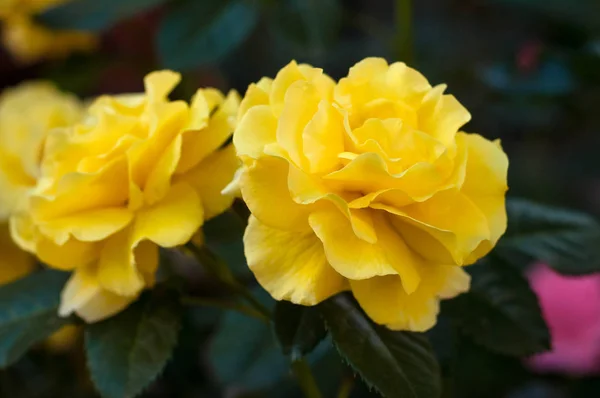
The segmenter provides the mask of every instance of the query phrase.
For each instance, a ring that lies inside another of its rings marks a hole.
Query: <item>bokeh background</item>
[[[444,83],[474,117],[464,130],[501,140],[511,162],[509,173],[510,195],[600,214],[600,0],[273,0],[251,1],[219,0],[121,0],[118,10],[112,1],[95,0],[95,9],[85,0],[81,9],[73,8],[68,18],[53,8],[32,16],[33,22],[53,28],[92,28],[99,44],[90,51],[24,60],[5,48],[0,49],[0,89],[31,79],[51,80],[59,87],[87,99],[100,94],[142,91],[144,75],[153,70],[169,67],[183,72],[183,82],[174,95],[188,99],[199,86],[211,86],[226,90],[233,88],[243,94],[249,83],[273,74],[292,59],[322,67],[334,78],[341,78],[354,63],[367,56],[383,56],[389,61],[403,61],[421,71],[433,84]],[[523,360],[499,356],[457,335],[448,335],[444,317],[431,333],[446,378],[446,398],[557,398],[600,397],[600,349],[586,369],[573,370],[572,356],[550,370],[529,367]],[[187,320],[195,325],[193,334],[183,336],[175,358],[158,381],[145,393],[145,397],[297,396],[288,375],[282,374],[280,382],[258,383],[280,366],[278,361],[267,362],[256,374],[246,374],[239,388],[224,388],[213,368],[209,350],[215,330],[214,322],[222,314],[208,309]],[[85,369],[80,337],[73,333],[66,347],[41,346],[8,370],[0,371],[0,397],[95,397]],[[316,369],[331,397],[376,397],[335,356],[324,353]],[[565,298],[558,312],[580,308],[600,290],[600,280],[594,277],[586,284],[590,296],[570,296],[579,289],[559,282],[550,285],[554,295]],[[588,353],[600,342],[600,327],[590,326],[600,318],[600,304],[581,315],[591,322],[573,324],[566,336],[578,340],[582,329],[586,329]],[[264,357],[250,351],[232,359],[231,368]],[[218,291],[218,287],[207,285],[199,275],[198,288]],[[542,303],[547,321],[555,307]],[[24,46],[36,44],[25,39]]]

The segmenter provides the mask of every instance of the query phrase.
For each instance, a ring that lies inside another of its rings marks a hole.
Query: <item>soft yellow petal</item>
[[[105,241],[98,264],[97,279],[102,288],[120,296],[135,296],[145,287],[153,286],[159,259],[158,246],[154,243],[145,239],[145,237],[135,234],[137,231],[130,227],[112,236]]]
[[[162,247],[172,247],[187,243],[203,222],[203,209],[200,199],[194,189],[188,183],[180,182],[171,187],[167,195],[160,201],[151,206],[143,208],[137,212],[134,224],[134,241],[138,242],[144,239],[150,240]]]
[[[31,198],[31,213],[34,219],[38,222],[66,216],[85,211],[109,207],[119,207],[126,202],[128,195],[127,166],[125,159],[118,159],[101,171],[93,174],[71,173],[62,178],[57,184],[54,191],[49,194],[36,195]]]
[[[250,268],[261,285],[277,300],[288,300],[294,303],[304,305],[314,305],[339,292],[347,289],[347,284],[344,278],[332,269],[325,257],[322,244],[316,236],[310,231],[303,233],[281,231],[267,226],[251,216],[244,236],[245,254]]]
[[[469,275],[460,268],[453,266],[438,266],[429,264],[421,270],[423,275],[421,284],[413,293],[407,294],[403,288],[401,278],[397,276],[382,276],[364,280],[350,281],[352,292],[365,312],[377,323],[384,325],[393,330],[407,330],[420,332],[428,330],[435,325],[439,308],[439,298],[451,298],[468,290],[470,282]]]
[[[169,94],[181,80],[181,76],[179,73],[167,70],[158,71],[152,72],[146,76],[144,80],[145,86],[145,90],[148,95],[150,101],[161,101],[166,99]]]
[[[304,77],[298,68],[296,61],[292,61],[284,67],[278,72],[271,85],[271,89],[269,95],[269,102],[274,111],[275,116],[278,117],[283,107],[284,98],[289,87],[295,82],[304,79]]]
[[[288,186],[293,200],[298,203],[306,205],[306,211],[311,212],[324,206],[326,207],[332,204],[344,214],[351,223],[353,230],[357,237],[371,243],[375,243],[377,239],[369,211],[361,209],[350,209],[347,202],[348,197],[342,198],[339,193],[330,191],[328,187],[321,181],[319,177],[307,174],[291,164],[288,176]]]
[[[152,109],[148,111],[148,126],[144,127],[143,134],[145,135],[144,140],[133,146],[127,152],[127,156],[129,168],[129,177],[139,188],[144,189],[147,183],[149,174],[153,171],[158,161],[172,142],[181,132],[189,116],[189,110],[187,104],[182,101],[176,101],[174,102],[156,103],[150,105]]]
[[[199,89],[192,98],[189,109],[189,117],[187,123],[184,128],[188,133],[191,131],[196,131],[205,128],[208,124],[209,119],[212,111],[202,89]]]
[[[444,191],[425,201],[398,209],[393,207],[380,204],[371,204],[372,208],[381,209],[400,217],[391,218],[395,227],[404,237],[408,244],[423,257],[433,261],[449,260],[438,242],[448,251],[455,264],[460,265],[464,264],[466,259],[482,241],[490,239],[490,233],[487,221],[484,215],[469,198],[460,192]],[[433,239],[429,239],[425,236],[415,232],[411,226],[418,228],[428,233]]]
[[[349,222],[340,211],[328,209],[312,213],[309,218],[310,225],[324,245],[326,255],[332,267],[346,278],[353,280],[367,279],[375,276],[392,275],[400,275],[405,290],[412,293],[420,283],[420,269],[423,265],[423,261],[408,248],[401,237],[392,227],[385,214],[373,212],[373,224],[377,237],[377,243],[369,243],[355,236]]]
[[[438,85],[427,93],[418,112],[419,116],[419,130],[429,134],[447,146],[453,142],[459,129],[471,119],[471,114],[451,95],[443,95],[446,85]]]
[[[98,263],[97,280],[101,287],[114,293],[121,296],[133,296],[138,294],[144,287],[144,277],[137,268],[133,251],[136,243],[133,239],[132,233],[132,229],[128,228],[108,238],[104,243]]]
[[[36,238],[37,234],[36,229],[30,216],[26,214],[19,214],[17,215],[13,215],[9,220],[9,229],[12,240],[23,250],[34,253],[35,252]]]
[[[106,290],[99,290],[96,295],[82,306],[76,309],[75,312],[78,316],[88,323],[98,322],[111,317],[122,311],[133,302],[137,299],[137,296],[130,297],[128,296],[120,296]]]
[[[303,148],[304,152],[309,164],[310,173],[323,173],[332,171],[339,163],[338,154],[344,151],[343,124],[343,120],[342,116],[331,104],[322,99],[318,106],[318,109],[311,120],[306,125],[302,134]]]
[[[265,105],[269,105],[269,94],[271,90],[272,83],[272,79],[267,78],[263,78],[256,84],[253,83],[249,86],[240,104],[238,115],[238,121],[239,123],[250,109],[256,106]]]
[[[288,176],[289,166],[287,161],[273,157],[263,157],[246,168],[240,178],[240,186],[244,200],[254,216],[263,223],[271,227],[287,230],[308,230],[308,217],[309,207],[297,203],[292,200],[288,187]]]
[[[71,270],[76,268],[94,263],[97,259],[99,255],[101,244],[97,242],[84,242],[71,238],[62,245],[58,245],[51,240],[39,235],[36,239],[35,253],[41,261],[51,267],[62,270]]]
[[[182,149],[182,139],[178,134],[173,140],[165,149],[163,153],[157,161],[152,170],[148,175],[146,183],[143,191],[146,203],[151,205],[162,199],[168,192],[170,188],[172,175],[174,173],[180,158]]]
[[[432,295],[421,294],[419,290],[409,295],[404,291],[401,278],[395,275],[389,275],[360,280],[351,280],[350,284],[354,295],[363,309],[372,320],[393,330],[405,330],[421,332],[429,329],[435,325],[439,309],[439,300]]]
[[[335,88],[335,82],[327,75],[323,71],[323,69],[313,67],[307,64],[301,64],[297,66],[299,70],[307,81],[311,83],[316,89],[319,94],[320,98],[331,102],[334,86]]]
[[[431,88],[431,86],[428,81],[421,73],[401,62],[395,62],[389,66],[386,76],[386,81],[389,91],[386,93],[388,98],[396,99],[401,98],[401,100],[410,106],[415,106]]]
[[[357,192],[373,192],[392,188],[400,190],[415,200],[425,200],[438,190],[447,188],[446,181],[449,170],[440,171],[436,166],[425,162],[416,163],[400,174],[391,174],[385,161],[379,154],[372,152],[361,154],[355,158],[342,169],[323,176],[335,189]]]
[[[491,142],[476,134],[459,133],[466,143],[468,154],[465,179],[462,190],[487,218],[490,231],[490,241],[494,244],[504,232],[506,228],[505,192],[508,190],[507,183],[508,159],[498,142]]]
[[[22,165],[19,159],[4,152],[0,146],[0,221],[7,220],[10,215],[23,209],[25,200],[27,193],[31,191],[35,184],[35,179],[25,173]],[[0,125],[0,135],[3,127]]]
[[[232,139],[239,156],[247,156],[251,158],[256,159],[264,155],[264,151],[265,145],[276,142],[277,119],[273,115],[271,109],[265,105],[259,105],[249,109],[241,120]]]
[[[89,242],[100,241],[124,228],[133,219],[133,215],[128,209],[120,208],[105,208],[107,209],[93,210],[50,220],[44,223],[40,223],[38,227],[41,233],[47,238],[52,240],[59,245],[63,244],[71,237],[84,242]]]
[[[302,168],[306,165],[307,161],[303,148],[302,136],[303,132],[307,125],[312,119],[317,111],[320,98],[315,87],[306,81],[301,80],[294,83],[287,90],[281,114],[279,117],[276,133],[277,142],[287,153],[291,161]]]
[[[204,219],[210,219],[220,214],[231,206],[235,197],[233,194],[226,194],[222,192],[232,180],[239,165],[238,160],[235,154],[235,149],[233,145],[230,145],[225,148],[217,151],[210,155],[199,163],[195,168],[182,175],[175,177],[174,182],[185,181],[191,185],[196,191],[200,197],[204,211]]]
[[[137,298],[137,296],[120,296],[105,290],[101,288],[96,278],[95,269],[81,267],[71,276],[64,289],[61,296],[61,304],[59,310],[59,315],[65,317],[75,313],[87,322],[91,323],[103,320],[121,311]]]
[[[182,154],[177,170],[180,174],[194,167],[200,162],[223,145],[234,132],[240,99],[236,91],[231,91],[226,98],[218,107],[210,119],[207,126],[201,130],[185,132],[183,141]]]
[[[96,278],[95,268],[91,267],[79,267],[70,277],[63,290],[61,296],[61,302],[59,310],[59,315],[64,317],[68,316],[91,300],[101,289]]]

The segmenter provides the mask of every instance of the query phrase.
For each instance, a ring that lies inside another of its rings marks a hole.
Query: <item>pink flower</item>
[[[560,275],[544,264],[536,264],[528,275],[532,289],[537,294],[543,314],[550,330],[553,350],[527,358],[527,363],[532,370],[542,373],[564,373],[572,375],[586,375],[600,373],[600,274],[576,277]]]

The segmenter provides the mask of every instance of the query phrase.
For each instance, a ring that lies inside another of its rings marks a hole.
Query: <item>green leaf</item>
[[[254,2],[241,0],[205,0],[201,1],[193,0],[186,0],[176,5],[164,18],[158,32],[158,52],[164,66],[170,68],[181,70],[194,68],[203,65],[217,62],[237,48],[252,31],[259,19],[258,9]]]
[[[341,294],[321,304],[320,308],[333,341],[342,357],[358,372],[367,383],[389,398],[435,398],[441,396],[441,388],[440,369],[427,339],[423,334],[410,332],[395,332],[374,323],[365,315],[351,296],[347,294]]]
[[[311,352],[315,347],[326,335],[326,331],[323,321],[317,308],[296,305],[286,301],[279,301],[276,305],[274,315],[274,329],[284,354],[290,356],[291,360],[294,361]]]
[[[470,291],[450,300],[443,302],[443,311],[457,321],[460,328],[472,337],[474,341],[492,351],[507,355],[518,356],[525,356],[544,351],[550,349],[550,336],[535,295],[530,288],[526,280],[517,269],[510,266],[501,260],[491,255],[469,268],[472,278]]]
[[[86,327],[85,337],[88,365],[94,384],[104,398],[127,398],[136,396],[158,376],[170,358],[177,342],[182,315],[182,309],[176,298],[172,296],[153,297],[146,295],[123,312],[107,320]]]
[[[592,217],[582,213],[543,205],[520,199],[512,199],[507,202],[508,224],[507,232],[499,242],[495,252],[510,263],[523,261],[523,257],[528,262],[532,259],[543,261],[560,273],[578,275],[600,271],[600,226]]]
[[[46,26],[57,29],[68,29],[86,31],[99,32],[108,29],[121,20],[131,17],[141,12],[157,6],[167,0],[73,0],[50,9],[39,16],[39,20]]]
[[[70,323],[69,319],[59,317],[57,313],[62,289],[68,276],[64,273],[51,270],[43,270],[9,284],[0,287],[0,367],[5,367],[10,365],[20,358],[32,345],[45,339],[64,325]]]
[[[277,345],[270,325],[255,319],[236,313],[230,312],[225,315],[216,332],[209,350],[209,358],[217,378],[221,383],[250,390],[255,390],[265,388],[275,384],[288,372],[289,366]]]
[[[287,45],[292,47],[296,52],[300,51],[316,53],[321,53],[335,43],[341,27],[342,7],[339,0],[281,0],[276,3],[270,19],[271,24],[275,38],[284,40]]]

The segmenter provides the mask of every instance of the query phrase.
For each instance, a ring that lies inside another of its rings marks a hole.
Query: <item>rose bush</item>
[[[368,58],[351,67],[349,75],[336,83],[319,69],[293,62],[282,69],[273,80],[265,78],[249,87],[241,104],[234,143],[244,166],[235,181],[252,213],[244,240],[248,263],[259,282],[275,298],[305,305],[314,305],[341,291],[350,290],[367,314],[376,322],[392,329],[423,331],[434,325],[439,308],[439,299],[452,297],[469,289],[469,277],[461,267],[471,264],[491,250],[506,228],[505,198],[508,161],[498,142],[491,142],[480,136],[458,131],[470,118],[470,114],[453,96],[444,94],[445,85],[432,87],[421,74],[401,63],[388,64],[384,59]]]
[[[215,89],[199,89],[189,105],[186,101],[170,101],[167,96],[180,79],[179,74],[169,71],[150,73],[145,79],[146,93],[100,97],[90,105],[81,123],[53,131],[46,139],[41,158],[40,175],[26,202],[26,207],[11,218],[12,236],[21,247],[37,255],[40,260],[52,267],[74,272],[62,294],[60,314],[66,316],[74,312],[87,321],[92,322],[111,316],[135,300],[144,288],[153,285],[158,262],[158,247],[172,247],[186,243],[207,218],[211,218],[229,207],[234,197],[219,193],[232,177],[238,163],[232,146],[226,144],[233,131],[239,99],[234,91],[225,97]]]

